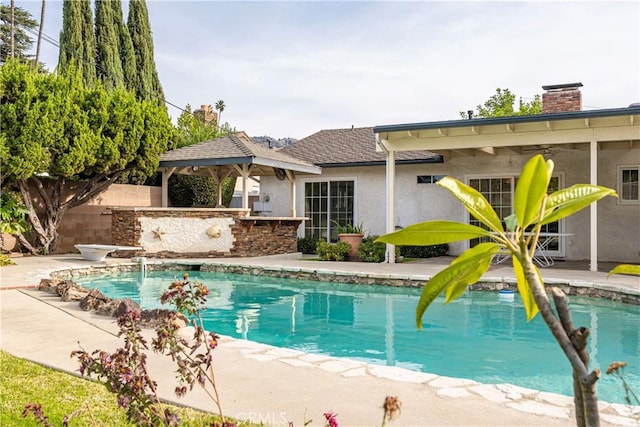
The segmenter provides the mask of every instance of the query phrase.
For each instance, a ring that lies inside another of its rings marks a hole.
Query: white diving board
[[[93,261],[104,261],[107,255],[112,252],[119,251],[139,251],[144,249],[142,247],[132,246],[107,245],[95,244],[75,244],[75,248],[79,250],[81,254],[83,259]]]

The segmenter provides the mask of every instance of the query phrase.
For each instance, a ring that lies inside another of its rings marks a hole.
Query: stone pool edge
[[[194,271],[228,273],[248,275],[258,275],[279,278],[310,280],[326,282],[420,288],[433,276],[429,275],[383,274],[375,273],[357,273],[318,268],[288,267],[280,266],[257,266],[219,262],[182,262],[159,260],[153,260],[145,262],[145,267],[150,271],[166,270],[173,271]],[[640,306],[640,289],[634,289],[614,284],[604,284],[594,283],[583,280],[571,280],[548,278],[544,279],[545,286],[560,287],[564,293],[570,296],[582,296],[607,299]],[[95,265],[84,267],[72,267],[50,272],[50,278],[71,279],[77,277],[84,277],[97,274],[141,271],[139,262],[125,262],[111,265]],[[483,277],[475,284],[469,287],[473,290],[488,291],[497,291],[505,289],[517,290],[516,279],[511,277]]]

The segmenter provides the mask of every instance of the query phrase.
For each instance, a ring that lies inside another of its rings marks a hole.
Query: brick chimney
[[[542,113],[557,113],[575,111],[580,111],[582,108],[582,102],[580,89],[578,89],[584,85],[581,83],[567,83],[569,84],[547,85],[541,87],[546,91],[542,96]]]
[[[218,114],[212,110],[210,105],[201,105],[200,108],[193,111],[193,114],[197,116],[199,115],[202,119],[205,124],[210,124],[215,118],[216,124],[218,119]]]

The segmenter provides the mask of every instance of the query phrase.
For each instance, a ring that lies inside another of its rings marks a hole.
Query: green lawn
[[[115,394],[109,393],[103,385],[33,363],[13,356],[0,350],[0,426],[36,426],[32,414],[23,419],[22,414],[25,405],[32,402],[42,404],[44,412],[53,426],[61,426],[64,416],[78,411],[77,415],[70,420],[70,426],[84,426],[88,425],[105,426],[115,426],[132,425],[127,422],[124,410],[117,406]],[[204,426],[209,425],[217,419],[210,414],[190,409],[174,407],[185,426]]]

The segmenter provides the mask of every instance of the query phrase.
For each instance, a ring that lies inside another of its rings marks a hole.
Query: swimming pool
[[[197,278],[209,286],[208,309],[202,314],[207,328],[220,334],[308,352],[355,359],[374,364],[384,364],[446,376],[471,379],[484,383],[509,383],[525,387],[568,395],[572,394],[571,368],[539,315],[527,324],[519,296],[512,302],[501,301],[496,292],[469,292],[446,307],[440,298],[426,312],[423,331],[417,331],[414,325],[415,308],[420,293],[418,289],[331,283],[219,273],[190,272],[191,278]],[[591,328],[589,349],[593,366],[598,366],[604,371],[612,361],[627,361],[625,377],[635,391],[640,389],[640,307],[606,300],[572,297],[570,301],[574,324]],[[183,275],[175,272],[149,272],[144,279],[137,273],[126,273],[116,276],[85,278],[77,281],[87,287],[96,287],[111,298],[131,297],[145,308],[160,308],[159,297],[171,281]],[[617,379],[603,374],[598,384],[599,399],[624,404],[623,390]]]

